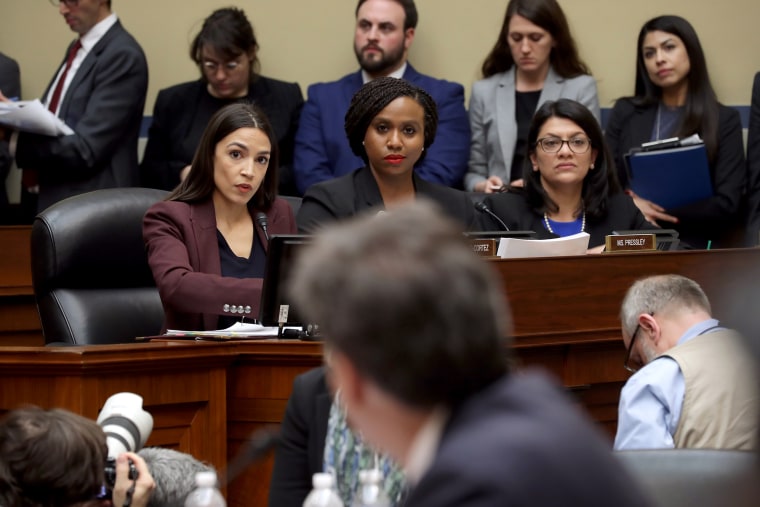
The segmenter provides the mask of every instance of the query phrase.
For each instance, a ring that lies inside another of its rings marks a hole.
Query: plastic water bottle
[[[383,477],[381,471],[377,469],[372,469],[368,470],[360,470],[359,477],[360,487],[352,502],[352,507],[390,507],[391,503],[382,486]]]
[[[314,473],[312,480],[313,488],[303,503],[303,507],[344,507],[343,502],[333,488],[335,483],[333,475],[328,473]]]
[[[196,473],[195,478],[196,489],[192,491],[185,501],[185,507],[226,507],[226,501],[217,487],[217,477],[215,472],[211,471],[201,472]]]

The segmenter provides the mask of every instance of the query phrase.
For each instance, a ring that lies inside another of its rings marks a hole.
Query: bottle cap
[[[326,473],[313,473],[312,483],[313,487],[321,489],[328,488],[332,488],[334,484],[334,478],[332,474]]]
[[[197,487],[216,487],[217,483],[217,477],[215,471],[206,471],[204,472],[197,472],[195,476],[195,482]]]

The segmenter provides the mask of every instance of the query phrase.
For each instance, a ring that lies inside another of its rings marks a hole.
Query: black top
[[[240,257],[235,254],[230,247],[221,232],[217,230],[217,236],[220,256],[221,274],[223,277],[244,278],[264,278],[266,259],[266,252],[258,236],[254,230],[251,254],[249,258]],[[227,316],[220,315],[219,320],[219,329],[224,329],[239,321],[242,315],[250,319],[254,319],[258,316],[250,314],[238,314],[237,317],[231,315]]]
[[[633,230],[652,229],[628,195],[624,194],[617,194],[608,198],[606,215],[598,218],[587,217],[585,232],[590,233],[589,248],[605,244],[605,237],[615,230]],[[512,230],[533,230],[536,234],[536,239],[548,239],[560,237],[546,230],[543,220],[543,214],[539,214],[531,208],[522,193],[509,192],[498,194],[490,194],[484,200],[485,204]],[[481,228],[485,230],[502,230],[501,226],[487,214],[480,214]]]
[[[340,177],[313,185],[307,190],[296,218],[299,230],[303,233],[312,233],[325,224],[373,209],[379,211],[384,208],[381,194],[371,170],[366,167]],[[413,173],[413,182],[417,195],[426,197],[436,202],[448,216],[460,222],[465,229],[470,230],[476,225],[475,211],[469,195],[462,191],[423,180]]]
[[[530,125],[534,114],[537,108],[541,93],[541,89],[537,91],[525,92],[515,91],[515,117],[517,128],[517,137],[513,157],[510,176],[510,182],[522,178],[523,168],[525,157],[528,151],[527,141]]]

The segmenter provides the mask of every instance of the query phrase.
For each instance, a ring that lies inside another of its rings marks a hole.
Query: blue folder
[[[629,172],[631,189],[638,195],[668,210],[674,209],[714,196],[706,150],[704,144],[697,144],[649,151],[632,151],[626,156]]]

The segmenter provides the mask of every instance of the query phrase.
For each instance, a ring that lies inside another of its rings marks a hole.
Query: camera
[[[138,452],[144,445],[153,429],[153,417],[142,408],[143,398],[137,394],[124,392],[115,394],[108,398],[96,421],[101,427],[106,435],[108,458],[105,465],[106,486],[109,491],[113,488],[116,478],[116,457],[125,452]],[[134,481],[137,477],[137,471],[134,465],[130,460],[129,478]]]

